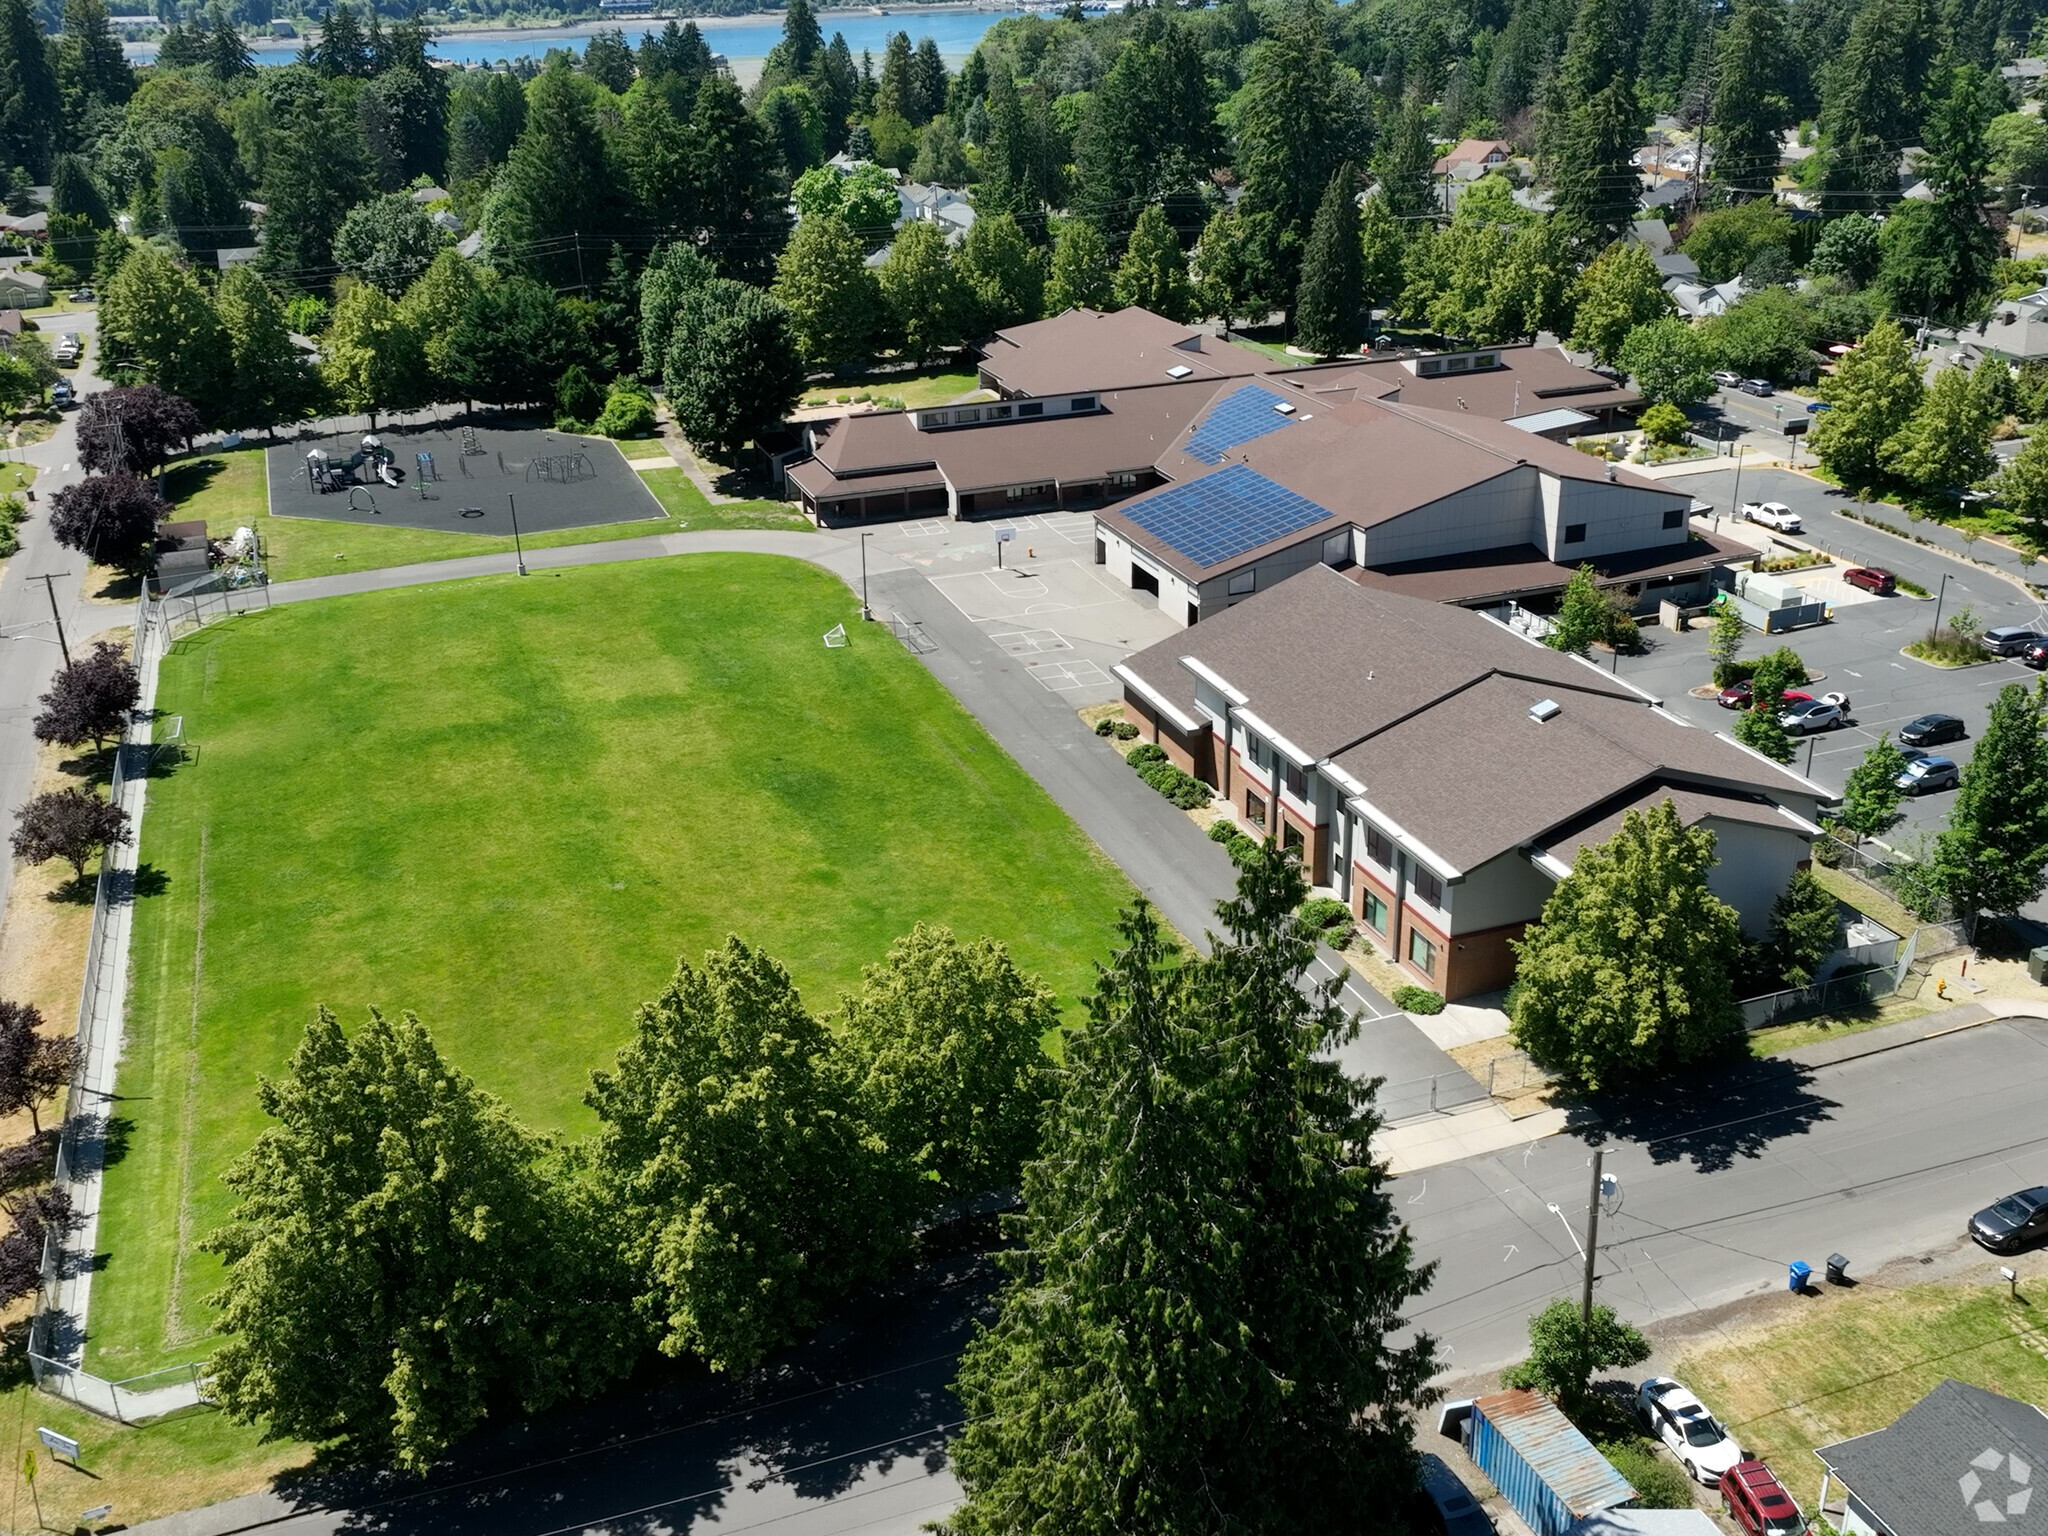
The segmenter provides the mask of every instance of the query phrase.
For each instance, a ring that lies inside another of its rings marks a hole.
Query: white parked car
[[[1652,1378],[1640,1384],[1636,1409],[1647,1430],[1677,1457],[1690,1477],[1705,1486],[1718,1486],[1719,1478],[1745,1457],[1737,1443],[1690,1391],[1671,1378]]]
[[[1803,532],[1803,525],[1799,515],[1783,502],[1748,502],[1740,507],[1740,513],[1743,519],[1771,528],[1779,532],[1795,534]]]

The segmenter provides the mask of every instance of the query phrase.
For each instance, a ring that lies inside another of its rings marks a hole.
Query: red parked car
[[[1753,694],[1752,683],[1746,678],[1723,690],[1716,696],[1719,706],[1728,709],[1752,708]],[[1781,696],[1783,707],[1813,701],[1813,696],[1806,692],[1787,689]]]
[[[1743,1536],[1803,1536],[1808,1526],[1800,1510],[1764,1462],[1752,1459],[1741,1461],[1722,1476],[1719,1486],[1724,1506]]]
[[[1881,568],[1854,567],[1843,571],[1841,579],[1846,583],[1880,596],[1891,595],[1898,589],[1895,574]]]

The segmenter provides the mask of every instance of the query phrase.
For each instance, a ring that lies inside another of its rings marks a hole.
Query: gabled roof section
[[[1105,313],[1077,307],[1052,318],[999,331],[984,352],[981,369],[999,382],[1007,393],[1036,398],[1079,391],[1100,392],[1187,378],[1243,377],[1272,370],[1272,359],[1138,307]]]
[[[1275,390],[1256,384],[1247,384],[1220,394],[1193,424],[1180,448],[1190,457],[1210,466],[1220,464],[1227,452],[1292,425],[1291,418],[1298,408],[1293,401]]]
[[[2035,1486],[2048,1474],[2048,1418],[2035,1406],[1948,1378],[1886,1428],[1815,1450],[1818,1457],[1888,1529],[1905,1536],[1980,1536],[1988,1528],[2016,1530],[2019,1536],[2048,1527],[2048,1488]]]

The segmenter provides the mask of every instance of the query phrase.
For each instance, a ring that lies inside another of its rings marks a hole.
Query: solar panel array
[[[1243,465],[1230,465],[1212,474],[1174,486],[1118,510],[1134,524],[1205,568],[1327,519],[1329,511]]]
[[[1290,424],[1290,417],[1274,409],[1286,398],[1258,385],[1247,385],[1214,402],[1187,438],[1185,450],[1190,456],[1210,465],[1219,464],[1228,450]]]

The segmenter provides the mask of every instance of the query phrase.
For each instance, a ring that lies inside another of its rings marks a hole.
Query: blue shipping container
[[[1595,1512],[1628,1504],[1638,1496],[1633,1488],[1544,1394],[1532,1390],[1514,1390],[1478,1398],[1465,1425],[1466,1450],[1537,1536],[1564,1536],[1576,1521]]]

